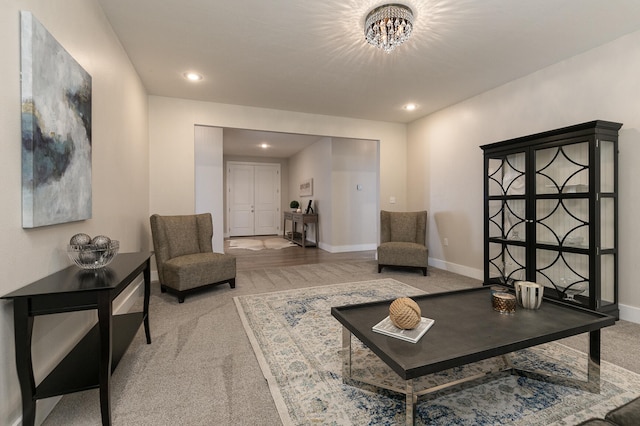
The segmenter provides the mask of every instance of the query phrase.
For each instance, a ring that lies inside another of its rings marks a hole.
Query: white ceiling
[[[371,0],[98,0],[142,80],[149,94],[154,95],[337,116],[406,123],[640,29],[640,0],[400,0],[415,12],[414,31],[410,40],[388,55],[364,42],[363,23],[368,11],[385,2]],[[201,82],[191,83],[182,78],[185,71],[197,71],[205,77]],[[420,106],[415,112],[407,112],[401,107],[410,101]]]
[[[224,155],[231,156],[249,156],[279,158],[288,158],[310,145],[314,144],[324,137],[320,136],[306,135],[240,129],[223,128],[223,149]],[[267,144],[266,148],[261,147],[262,144]]]

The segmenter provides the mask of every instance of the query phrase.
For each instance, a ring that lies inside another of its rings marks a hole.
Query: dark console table
[[[13,300],[14,310],[15,350],[17,371],[21,389],[23,412],[22,424],[29,426],[35,424],[36,400],[96,388],[100,388],[100,405],[103,425],[111,425],[110,382],[111,375],[143,322],[147,344],[151,343],[149,326],[150,262],[151,252],[119,254],[108,267],[97,270],[83,270],[73,265],[1,297]],[[31,343],[35,316],[91,309],[97,309],[98,322],[44,380],[36,386],[33,369]],[[142,273],[144,278],[144,300],[142,312],[113,315],[112,301]]]

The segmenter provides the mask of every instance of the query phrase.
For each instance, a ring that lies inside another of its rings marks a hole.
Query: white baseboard
[[[640,324],[640,308],[621,304],[619,304],[620,315],[620,319],[623,320],[635,323]]]
[[[444,261],[439,259],[429,258],[428,261],[429,266],[432,266],[441,269],[445,270],[465,276],[473,278],[480,280],[484,280],[484,272],[481,270],[473,268]]]

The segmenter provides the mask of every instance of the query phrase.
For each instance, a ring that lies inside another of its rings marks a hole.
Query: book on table
[[[428,331],[435,322],[433,319],[422,317],[420,323],[413,329],[402,329],[395,326],[392,322],[389,316],[387,317],[372,327],[372,331],[413,343],[418,342],[423,335]]]

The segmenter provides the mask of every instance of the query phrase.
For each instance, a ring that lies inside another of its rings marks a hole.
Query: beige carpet
[[[292,267],[255,269],[238,271],[235,290],[224,284],[190,296],[181,305],[170,293],[161,293],[157,283],[152,284],[150,315],[152,345],[146,345],[143,330],[139,331],[112,377],[113,426],[152,425],[157,426],[172,425],[280,425],[281,420],[267,384],[236,309],[233,297],[351,282],[391,278],[430,293],[479,286],[479,281],[430,267],[427,278],[415,271],[387,269],[378,275],[376,262],[371,260],[314,264]],[[65,395],[42,425],[49,426],[100,425],[98,389]],[[640,339],[640,325],[624,322],[603,331],[603,360],[608,360],[640,373]],[[576,338],[574,347],[583,350],[588,346],[585,338]]]
[[[229,248],[234,249],[246,249],[256,251],[266,249],[279,249],[296,246],[294,243],[283,238],[270,238],[262,240],[258,239],[241,238],[239,239],[233,239],[229,241]]]

